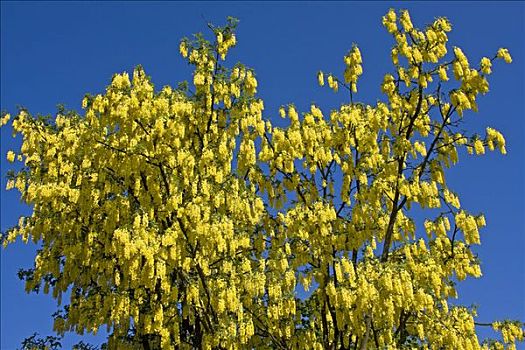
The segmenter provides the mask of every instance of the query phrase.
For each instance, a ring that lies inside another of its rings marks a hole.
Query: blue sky
[[[381,17],[391,7],[409,9],[414,23],[421,26],[440,16],[447,16],[453,24],[450,43],[461,47],[473,63],[496,52],[499,47],[508,47],[515,61],[510,65],[496,64],[490,82],[491,92],[479,100],[479,113],[466,114],[466,126],[471,130],[482,132],[488,125],[503,132],[507,140],[507,156],[494,153],[481,157],[462,155],[459,165],[447,173],[448,182],[461,195],[462,205],[473,213],[485,212],[488,225],[482,232],[482,246],[477,249],[482,262],[483,278],[459,284],[460,302],[478,305],[479,321],[486,322],[506,317],[525,319],[525,141],[525,55],[524,36],[525,3],[521,2],[283,2],[32,2],[5,2],[1,1],[1,109],[15,114],[17,105],[24,105],[31,113],[52,114],[60,102],[77,111],[84,93],[101,93],[115,72],[132,71],[135,65],[142,64],[158,88],[191,79],[190,69],[178,53],[179,40],[196,32],[207,32],[206,22],[223,24],[227,16],[239,17],[238,44],[229,57],[230,64],[239,61],[255,69],[259,82],[259,96],[265,100],[266,116],[276,120],[278,106],[293,102],[304,112],[313,101],[326,112],[346,101],[342,94],[338,95],[316,85],[316,71],[343,73],[343,55],[356,43],[362,51],[364,73],[360,80],[358,93],[355,99],[370,103],[383,98],[379,86],[383,75],[391,70],[389,54],[393,41],[381,25]],[[17,243],[1,250],[1,349],[15,349],[20,340],[36,331],[42,334],[51,334],[52,322],[50,316],[55,310],[55,303],[49,295],[25,295],[23,283],[16,278],[18,268],[31,266],[36,246]],[[10,128],[1,128],[1,230],[17,223],[19,215],[29,214],[29,208],[21,204],[17,191],[5,191],[5,175],[9,165],[4,157],[7,150],[19,147],[20,139],[12,139]],[[67,349],[79,338],[69,336],[63,342]]]

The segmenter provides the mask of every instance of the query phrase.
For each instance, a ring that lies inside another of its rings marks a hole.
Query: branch
[[[371,317],[367,315],[365,315],[366,330],[363,341],[362,342],[360,348],[360,350],[366,350],[370,332],[371,328]]]

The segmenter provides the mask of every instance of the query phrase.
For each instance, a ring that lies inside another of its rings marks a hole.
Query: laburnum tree
[[[9,174],[7,189],[16,188],[33,211],[3,236],[5,246],[19,238],[40,244],[32,268],[19,271],[28,291],[51,293],[61,306],[54,316],[54,328],[59,336],[67,332],[95,333],[103,326],[109,333],[105,349],[512,349],[524,338],[523,324],[516,320],[477,324],[475,309],[449,302],[457,296],[456,284],[469,276],[481,277],[480,263],[472,247],[481,243],[479,231],[485,224],[484,215],[474,215],[461,206],[458,194],[446,184],[445,169],[456,165],[461,148],[478,155],[496,149],[506,154],[503,134],[489,127],[483,136],[460,129],[466,110],[477,111],[476,99],[489,91],[488,78],[497,59],[511,63],[510,53],[504,48],[473,66],[459,47],[447,47],[451,23],[440,17],[423,29],[413,27],[408,11],[389,11],[381,21],[395,41],[391,50],[392,73],[385,76],[381,86],[384,97],[373,106],[355,101],[357,82],[362,72],[360,51],[356,45],[344,56],[345,70],[342,77],[318,72],[318,83],[343,92],[345,101],[338,110],[324,111],[316,104],[302,114],[291,104],[281,107],[279,114],[290,121],[286,127],[273,126],[270,118],[263,117],[264,103],[257,93],[255,72],[240,64],[228,65],[224,58],[236,43],[234,18],[223,27],[210,26],[215,37],[210,42],[201,35],[181,40],[180,53],[194,68],[193,83],[156,90],[143,68],[137,67],[131,76],[116,73],[104,94],[84,97],[82,114],[61,108],[55,116],[33,117],[24,108],[11,120],[15,134],[22,134],[21,149],[6,156],[22,165]],[[489,325],[503,334],[498,340],[480,340],[475,325]],[[416,206],[428,215],[419,223],[410,209]],[[24,347],[46,345],[29,339]],[[1,121],[6,124],[11,117],[5,113]]]

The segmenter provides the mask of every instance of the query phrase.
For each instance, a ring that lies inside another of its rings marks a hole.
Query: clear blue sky
[[[466,114],[470,130],[483,131],[487,125],[500,130],[506,135],[508,154],[504,156],[494,153],[484,157],[463,156],[458,166],[448,173],[449,184],[460,193],[463,206],[473,212],[485,212],[488,225],[482,232],[482,246],[477,250],[482,261],[483,278],[459,284],[460,300],[465,304],[479,304],[479,321],[486,322],[505,317],[525,319],[525,180],[525,101],[524,2],[518,2],[334,2],[260,2],[189,3],[167,2],[148,3],[144,2],[1,2],[1,109],[15,114],[17,105],[23,105],[33,113],[49,114],[55,112],[58,102],[77,110],[84,93],[101,93],[115,72],[132,71],[135,65],[142,64],[157,87],[191,79],[189,68],[178,53],[179,38],[207,30],[206,21],[221,25],[229,15],[239,18],[238,45],[231,53],[230,62],[240,61],[255,69],[259,80],[259,95],[265,100],[266,116],[275,120],[279,105],[293,102],[304,111],[312,101],[320,104],[325,112],[343,102],[344,98],[316,85],[317,70],[339,73],[343,70],[342,57],[354,42],[360,46],[364,62],[357,99],[372,103],[381,97],[379,86],[383,75],[390,70],[389,55],[392,40],[381,25],[381,17],[390,8],[408,8],[416,25],[425,25],[438,16],[447,16],[453,24],[450,43],[462,47],[472,62],[478,62],[483,55],[492,55],[500,47],[508,47],[514,59],[513,65],[496,64],[490,82],[492,91],[479,101],[479,114]],[[1,252],[1,349],[14,349],[22,339],[35,331],[50,335],[55,302],[49,295],[25,295],[23,283],[15,277],[19,267],[31,267],[35,246],[16,243]],[[29,208],[21,204],[17,191],[5,191],[5,175],[9,166],[5,158],[6,150],[18,148],[20,140],[11,138],[11,129],[1,128],[1,229],[4,230],[17,222],[20,215],[29,213]],[[67,337],[63,344],[68,348],[79,338]]]

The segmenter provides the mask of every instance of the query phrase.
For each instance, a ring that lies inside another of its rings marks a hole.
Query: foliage
[[[108,349],[235,348],[331,349],[430,348],[470,349],[512,347],[525,336],[520,323],[494,323],[503,333],[503,341],[480,343],[476,335],[475,310],[448,302],[457,296],[455,282],[481,276],[480,263],[471,247],[480,243],[479,229],[485,226],[485,219],[462,208],[457,194],[447,184],[444,171],[457,163],[460,148],[479,155],[496,148],[505,155],[505,139],[492,127],[483,136],[460,130],[466,110],[477,111],[476,99],[489,91],[488,77],[497,58],[512,62],[506,48],[472,66],[458,46],[447,57],[450,22],[440,17],[421,31],[413,27],[408,11],[390,11],[383,18],[383,24],[395,40],[391,53],[394,73],[385,75],[381,88],[387,99],[372,106],[354,101],[363,58],[356,45],[344,57],[344,77],[318,72],[318,84],[349,92],[349,102],[326,114],[316,104],[301,116],[293,104],[280,108],[280,115],[290,121],[288,127],[276,127],[263,117],[264,103],[257,95],[256,73],[239,63],[229,68],[224,62],[229,49],[234,46],[236,21],[230,18],[226,27],[209,26],[215,35],[212,43],[202,35],[180,41],[180,53],[193,67],[193,92],[185,82],[175,89],[165,85],[158,93],[141,66],[136,68],[131,78],[125,73],[115,75],[104,94],[83,98],[84,115],[63,109],[54,117],[34,118],[23,108],[12,122],[13,130],[24,138],[20,151],[7,153],[8,160],[22,162],[22,169],[10,175],[8,188],[18,188],[25,203],[33,206],[33,215],[21,219],[5,236],[5,245],[19,237],[41,244],[32,269],[21,271],[27,290],[50,292],[61,304],[64,293],[71,294],[64,308],[55,314],[55,332],[96,333],[100,327],[108,327]],[[427,213],[422,235],[410,209],[417,205]]]
[[[40,338],[36,332],[33,335],[25,339],[22,343],[22,350],[55,350],[61,348],[60,338],[53,336],[47,336],[44,338]]]
[[[62,348],[61,341],[62,337],[58,336],[47,336],[44,338],[38,336],[38,333],[34,333],[32,336],[28,337],[22,341],[22,345],[21,350],[55,350]],[[72,350],[98,350],[98,347],[86,343],[81,340],[78,344],[73,345]],[[104,350],[107,348],[103,345],[100,350]]]

